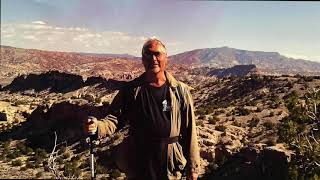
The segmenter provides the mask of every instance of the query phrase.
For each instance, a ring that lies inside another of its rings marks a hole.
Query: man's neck
[[[155,74],[151,72],[146,72],[146,80],[149,84],[150,85],[156,87],[161,87],[166,81],[166,77],[164,71],[162,71],[160,72]]]

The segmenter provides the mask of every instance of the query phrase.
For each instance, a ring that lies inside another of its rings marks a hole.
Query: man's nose
[[[156,55],[152,55],[152,58],[155,62],[157,60],[157,56]]]

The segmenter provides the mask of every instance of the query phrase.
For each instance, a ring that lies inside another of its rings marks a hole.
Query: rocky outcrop
[[[88,77],[88,79],[86,80],[84,85],[87,86],[93,85],[96,84],[104,84],[108,81],[106,79],[100,76],[98,77],[94,76],[92,77]]]
[[[89,115],[94,116],[100,119],[106,116],[108,105],[98,106],[92,106],[85,100],[80,101],[76,100],[66,101],[54,104],[50,107],[47,105],[41,105],[36,108],[28,117],[25,127],[24,131],[20,131],[19,134],[14,136],[22,138],[27,138],[30,143],[31,147],[39,147],[44,148],[48,150],[52,149],[54,141],[54,132],[56,132],[58,136],[58,142],[66,141],[69,143],[73,143],[85,138],[83,131],[83,124]]]
[[[12,83],[7,86],[4,87],[3,90],[9,90],[12,92],[22,91],[27,90],[33,89],[36,91],[40,91],[49,89],[51,93],[52,92],[67,92],[75,90],[81,88],[84,84],[84,82],[81,76],[72,74],[65,73],[57,71],[51,71],[41,74],[36,74],[22,75],[15,78],[12,82]]]
[[[276,52],[253,51],[243,50],[227,47],[221,47],[217,48],[210,48],[198,49],[177,54],[169,57],[171,63],[184,64],[195,64],[210,65],[211,67],[222,68],[229,68],[233,66],[239,65],[243,65],[254,64],[259,68],[264,69],[269,73],[278,73],[282,74],[295,73],[301,73],[306,74],[319,75],[320,69],[320,63],[299,59],[295,59],[286,57]]]
[[[228,156],[224,156],[223,163],[219,168],[204,176],[203,179],[207,180],[212,179],[253,179],[288,179],[288,164],[290,160],[293,153],[291,151],[287,150],[280,144],[273,147],[266,147],[263,145],[255,145],[242,148],[238,153],[232,154],[228,154]],[[216,153],[216,157],[217,159],[220,155]]]

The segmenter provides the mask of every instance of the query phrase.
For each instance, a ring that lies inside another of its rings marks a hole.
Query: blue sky
[[[227,46],[239,49],[278,52],[289,57],[307,59],[320,62],[320,2],[310,2],[268,1],[264,2],[254,1],[179,1],[121,0],[115,1],[107,0],[1,0],[1,44],[25,48],[31,48],[48,50],[105,53],[126,53],[139,56],[143,42],[149,37],[155,36],[161,39],[167,46],[169,55],[200,48],[211,48]]]

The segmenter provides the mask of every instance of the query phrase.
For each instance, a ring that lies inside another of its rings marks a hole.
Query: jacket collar
[[[176,88],[178,86],[178,82],[169,72],[165,71],[165,75],[170,87]],[[144,81],[145,79],[145,73],[143,73],[143,74],[139,76],[136,80],[140,81],[141,83],[141,81],[146,82]]]

